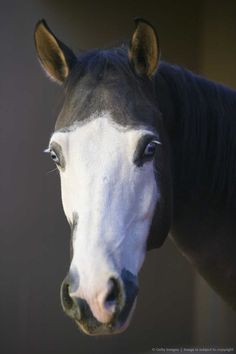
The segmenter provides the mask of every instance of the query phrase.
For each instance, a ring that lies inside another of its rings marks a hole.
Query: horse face
[[[144,21],[137,20],[130,47],[123,47],[108,51],[94,51],[78,58],[51,32],[43,20],[36,26],[35,37],[36,47],[41,64],[52,79],[60,83],[65,83],[66,93],[64,105],[56,123],[56,129],[50,140],[49,151],[60,172],[62,199],[64,210],[72,229],[72,259],[69,273],[62,285],[61,292],[62,305],[66,313],[76,321],[82,330],[91,335],[117,333],[126,328],[133,311],[138,290],[137,276],[144,259],[148,241],[148,248],[159,247],[168,233],[170,220],[170,202],[168,160],[162,120],[156,106],[154,85],[151,79],[157,67],[159,50],[155,30]],[[152,224],[157,234],[155,240],[149,236]]]
[[[72,241],[73,255],[69,275],[63,286],[62,296],[64,309],[75,318],[84,330],[90,333],[98,333],[104,325],[109,332],[122,330],[127,325],[130,312],[134,307],[137,290],[137,276],[144,259],[146,248],[146,242],[155,207],[159,196],[158,186],[156,180],[153,159],[157,152],[159,145],[156,135],[151,131],[143,129],[126,129],[119,126],[112,121],[109,111],[100,116],[85,123],[68,132],[57,132],[53,134],[49,146],[52,155],[57,162],[61,178],[62,201],[65,213],[72,228]]]

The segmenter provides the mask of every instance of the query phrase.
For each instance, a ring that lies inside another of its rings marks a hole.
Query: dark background
[[[44,17],[58,36],[75,50],[111,45],[123,39],[129,39],[134,27],[132,19],[137,16],[145,17],[156,26],[161,39],[162,59],[185,66],[210,78],[236,87],[236,1],[176,1],[166,0],[144,1],[99,1],[13,0],[1,1],[0,22],[0,113],[1,125],[0,136],[1,168],[0,189],[1,193],[0,206],[1,219],[0,256],[0,354],[16,354],[131,353],[152,353],[152,347],[171,346],[236,346],[236,316],[202,280],[169,240],[161,249],[148,254],[141,275],[141,288],[137,308],[129,329],[123,334],[114,337],[94,338],[81,334],[70,319],[65,316],[60,307],[59,292],[60,284],[69,267],[69,229],[62,210],[60,195],[59,177],[56,172],[49,172],[55,167],[43,153],[53,129],[62,96],[61,89],[47,80],[37,61],[33,44],[33,28],[38,19]]]

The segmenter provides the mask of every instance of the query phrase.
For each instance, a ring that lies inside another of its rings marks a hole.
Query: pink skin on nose
[[[99,322],[104,323],[109,323],[111,320],[114,313],[116,309],[116,304],[113,300],[112,302],[106,301],[106,299],[112,287],[112,282],[110,281],[109,280],[108,287],[102,291],[98,292],[96,295],[91,298],[87,300],[91,310],[94,316]]]

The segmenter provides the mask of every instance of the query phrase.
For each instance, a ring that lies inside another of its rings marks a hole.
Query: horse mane
[[[163,109],[164,120],[166,112],[172,111],[171,124],[171,136],[175,163],[174,170],[179,172],[174,176],[174,184],[181,186],[180,191],[180,199],[191,184],[192,198],[200,198],[207,195],[218,204],[224,202],[235,202],[236,197],[236,91],[233,90],[221,84],[210,81],[185,69],[172,65],[161,63],[159,70],[156,76],[156,89],[160,96],[160,105]],[[163,91],[163,84],[165,87]]]

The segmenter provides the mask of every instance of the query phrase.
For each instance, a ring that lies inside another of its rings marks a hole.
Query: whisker
[[[57,167],[45,173],[47,174],[47,175],[52,173],[56,171],[58,172],[58,171]]]

